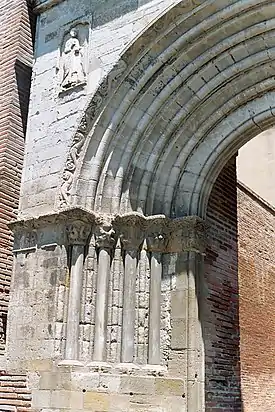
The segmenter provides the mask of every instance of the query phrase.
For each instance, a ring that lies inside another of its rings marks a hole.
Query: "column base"
[[[165,366],[159,365],[149,364],[147,364],[142,366],[142,370],[146,372],[149,374],[156,376],[162,376],[166,374],[167,373],[167,369]]]
[[[110,371],[112,369],[112,365],[107,362],[101,361],[92,361],[88,363],[87,362],[86,366],[94,371],[98,372],[99,371]]]
[[[67,360],[63,360],[58,363],[58,366],[79,366],[83,367],[84,366],[83,362],[81,362],[77,360],[71,360],[65,359]]]
[[[132,363],[120,363],[115,365],[115,369],[119,371],[121,373],[130,373],[132,371],[137,371],[141,370],[141,367],[139,365]]]

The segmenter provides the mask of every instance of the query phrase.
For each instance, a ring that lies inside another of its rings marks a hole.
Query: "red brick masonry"
[[[238,215],[239,237],[239,276],[240,298],[241,360],[242,394],[244,408],[244,412],[275,412],[275,406],[275,209],[267,205],[251,192],[244,187],[239,185],[238,190]]]

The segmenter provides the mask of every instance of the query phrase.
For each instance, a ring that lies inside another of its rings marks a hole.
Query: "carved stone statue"
[[[61,87],[65,90],[81,84],[85,82],[85,78],[86,76],[83,63],[84,57],[81,45],[78,36],[78,32],[75,28],[70,31],[70,37],[66,40],[63,51],[62,56],[62,76]]]

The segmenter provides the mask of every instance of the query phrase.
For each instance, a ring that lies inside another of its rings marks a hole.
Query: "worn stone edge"
[[[37,0],[33,2],[33,9],[34,13],[38,15],[55,6],[61,3],[62,2],[64,2],[64,0],[49,0],[43,3],[38,2]]]
[[[174,252],[193,251],[204,254],[206,248],[208,224],[200,216],[186,216],[178,218],[170,218],[163,215],[157,215],[145,216],[137,212],[132,212],[121,215],[106,215],[85,209],[81,207],[65,208],[57,212],[32,218],[20,219],[10,222],[8,226],[15,233],[26,231],[33,231],[46,226],[57,224],[62,224],[67,226],[75,222],[81,222],[86,225],[97,226],[104,224],[107,220],[109,226],[110,225],[117,230],[115,231],[122,236],[121,231],[123,229],[131,227],[143,232],[143,239],[152,236],[156,238],[160,235],[164,235],[163,250],[164,253]]]

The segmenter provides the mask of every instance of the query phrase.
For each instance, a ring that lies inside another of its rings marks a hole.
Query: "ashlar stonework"
[[[8,371],[26,373],[34,411],[139,412],[178,412],[241,411],[237,260],[236,169],[235,159],[239,148],[258,133],[274,124],[274,6],[271,1],[123,0],[102,2],[87,0],[37,0],[35,11],[38,16],[35,56],[18,219],[10,225],[14,233],[14,268],[11,288],[5,363]]]

